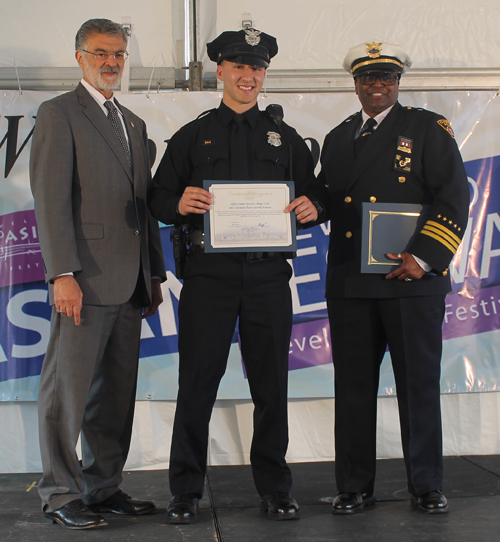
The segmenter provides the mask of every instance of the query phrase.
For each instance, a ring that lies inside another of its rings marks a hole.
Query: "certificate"
[[[213,203],[211,209],[204,215],[205,241],[205,252],[261,252],[296,251],[296,236],[295,213],[284,213],[285,209],[294,198],[294,182],[284,181],[258,181],[254,182],[210,181],[204,180],[203,187],[213,195]]]

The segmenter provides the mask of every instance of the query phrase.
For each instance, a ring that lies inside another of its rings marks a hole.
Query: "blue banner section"
[[[460,258],[460,262],[455,261],[454,280],[454,291],[470,291],[495,285],[500,283],[500,230],[500,156],[496,156],[468,162],[465,164],[471,189],[471,207],[468,227],[462,243],[460,252],[469,258]]]
[[[471,190],[470,220],[462,243],[450,269],[454,289],[446,301],[442,371],[442,392],[491,391],[500,389],[500,164],[499,148],[491,145],[500,116],[500,108],[493,104],[487,116],[481,109],[483,131],[475,140],[472,136],[478,121],[475,104],[486,100],[461,94],[455,101],[470,108],[456,121],[468,136],[463,140],[475,150],[471,157],[482,156],[465,163]],[[42,268],[28,176],[28,152],[20,153],[0,188],[0,400],[36,400],[39,376],[50,333],[50,309],[46,284],[40,281]],[[289,382],[290,397],[327,397],[333,395],[333,369],[331,361],[330,333],[324,295],[329,238],[328,223],[314,228],[297,231],[297,257],[291,261],[293,275],[290,284],[293,304],[294,324],[289,350],[290,368]],[[178,370],[177,332],[178,328],[177,310],[183,282],[176,278],[169,226],[162,226],[161,233],[168,278],[162,286],[164,301],[155,315],[142,322],[138,399],[175,399]],[[218,397],[226,399],[249,398],[238,342],[238,330],[235,329],[226,373]],[[391,395],[395,389],[389,356],[385,357],[381,375],[380,393]],[[29,141],[33,116],[30,102],[17,118],[23,131],[19,140]],[[156,138],[157,142],[164,142],[163,122],[150,122],[144,115],[149,125],[162,132]],[[306,127],[314,132],[317,121],[308,113]],[[14,131],[8,131],[12,146],[16,146]],[[324,134],[314,134],[315,141],[321,141]],[[322,101],[322,107],[329,107],[329,102]],[[321,119],[321,107],[316,117]],[[15,192],[17,198],[7,198]]]
[[[18,379],[40,374],[42,364],[49,337],[51,308],[48,304],[48,290],[45,282],[37,282],[0,288],[0,311],[3,316],[0,320],[0,382],[13,379]]]

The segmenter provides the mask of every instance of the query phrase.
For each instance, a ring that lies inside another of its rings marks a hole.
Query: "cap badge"
[[[259,44],[260,40],[261,40],[260,35],[263,32],[252,28],[246,28],[244,30],[246,34],[245,39],[248,44],[254,46]]]
[[[367,48],[366,52],[370,58],[379,58],[382,50],[382,43],[370,42],[372,43],[366,43]]]
[[[277,147],[281,146],[281,137],[279,133],[269,131],[268,133],[267,131],[268,139],[268,144]]]

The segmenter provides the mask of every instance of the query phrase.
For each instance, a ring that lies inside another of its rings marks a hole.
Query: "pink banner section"
[[[0,287],[44,280],[44,272],[34,210],[26,210],[0,216]]]

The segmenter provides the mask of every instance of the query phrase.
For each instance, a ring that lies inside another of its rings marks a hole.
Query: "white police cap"
[[[375,40],[350,48],[343,62],[343,68],[355,77],[360,74],[369,71],[391,71],[399,73],[404,73],[412,66],[412,61],[408,54],[403,51],[399,45],[391,44]]]

